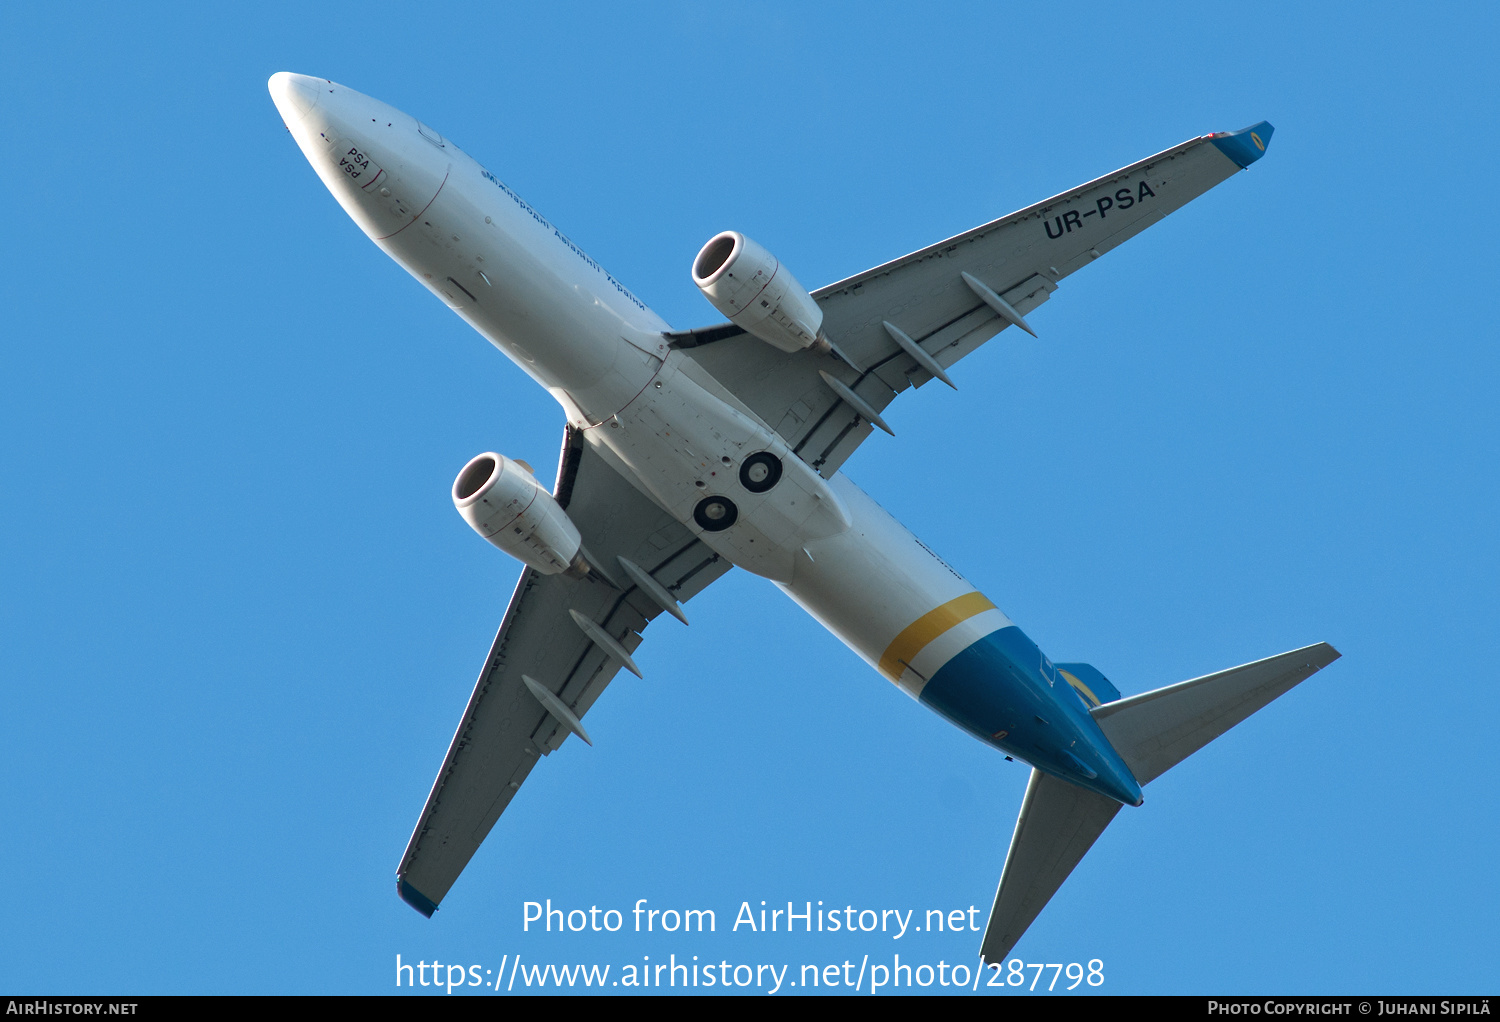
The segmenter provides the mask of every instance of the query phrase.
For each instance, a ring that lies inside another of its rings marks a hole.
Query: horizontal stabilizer
[[[1143,786],[1340,656],[1330,644],[1320,643],[1249,664],[1098,706],[1091,711],[1099,727]],[[985,962],[1001,962],[1122,807],[1119,802],[1033,769],[980,951]],[[1083,664],[1058,664],[1058,668],[1080,680],[1097,683],[1097,672]]]
[[[981,947],[981,955],[985,962],[1001,962],[1122,807],[1119,802],[1033,769]]]
[[[1141,785],[1145,785],[1340,656],[1330,644],[1318,644],[1106,704],[1091,711],[1096,721]]]

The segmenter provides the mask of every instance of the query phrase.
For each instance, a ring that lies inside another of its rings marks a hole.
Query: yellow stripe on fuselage
[[[928,612],[901,631],[882,654],[878,666],[879,671],[892,680],[898,680],[906,667],[933,640],[957,625],[985,611],[995,609],[995,605],[981,593],[974,591],[949,601]]]

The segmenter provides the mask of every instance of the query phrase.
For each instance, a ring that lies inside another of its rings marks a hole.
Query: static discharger
[[[622,556],[618,556],[617,560],[626,574],[644,594],[664,610],[671,614],[686,625],[689,623],[677,600],[653,577],[638,565]]]
[[[643,673],[623,647],[598,624],[570,607],[569,614],[582,631],[598,646],[638,677],[643,677]]]
[[[1033,337],[1038,336],[1017,310],[982,282],[967,272],[962,272],[962,278],[971,290],[997,313],[1003,319],[1019,327]]]
[[[522,681],[530,692],[557,721],[567,727],[587,744],[592,746],[592,742],[580,720],[561,699],[532,677],[522,674]]]
[[[956,386],[936,360],[912,338],[889,321],[884,321],[883,325],[888,333],[908,355],[916,361],[924,370],[956,391]]]
[[[894,437],[894,432],[875,410],[849,387],[824,370],[819,370],[819,375],[830,388],[847,404],[868,421]]]

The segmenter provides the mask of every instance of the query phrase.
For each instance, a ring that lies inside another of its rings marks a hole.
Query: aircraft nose
[[[317,79],[288,72],[278,72],[268,80],[268,88],[274,103],[286,121],[300,120],[310,112],[319,99],[320,91]]]

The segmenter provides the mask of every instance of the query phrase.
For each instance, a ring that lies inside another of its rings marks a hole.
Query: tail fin
[[[1143,786],[1340,656],[1330,644],[1320,643],[1249,664],[1098,706],[1091,712],[1103,732]],[[985,962],[1001,962],[1121,808],[1120,803],[1033,769],[980,951]]]
[[[1097,668],[1085,663],[1058,663],[1054,665],[1071,687],[1081,695],[1090,709],[1120,699],[1121,695],[1115,687]]]

